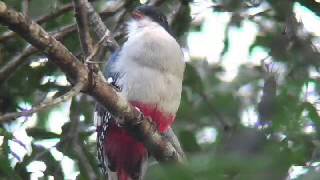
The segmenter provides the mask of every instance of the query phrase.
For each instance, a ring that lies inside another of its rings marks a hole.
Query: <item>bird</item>
[[[180,144],[171,127],[175,119],[176,113],[179,107],[181,97],[183,76],[185,68],[184,56],[181,48],[170,28],[166,17],[158,8],[148,5],[143,5],[136,8],[132,13],[132,17],[127,23],[127,39],[123,44],[121,48],[112,54],[108,61],[104,71],[104,75],[110,85],[111,85],[134,106],[142,112],[146,117],[150,117],[159,132],[171,142],[178,152],[182,153]],[[144,145],[128,133],[125,128],[116,123],[116,118],[106,108],[98,104],[95,110],[95,120],[97,124],[97,145],[98,157],[103,173],[107,176],[109,180],[142,180],[147,170],[149,153]]]

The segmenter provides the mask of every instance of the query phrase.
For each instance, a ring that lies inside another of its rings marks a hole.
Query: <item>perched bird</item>
[[[169,139],[178,150],[181,149],[178,141],[171,128],[175,118],[180,102],[182,87],[182,83],[185,66],[182,50],[176,40],[172,35],[166,17],[159,10],[152,6],[141,6],[132,12],[132,19],[127,23],[128,38],[121,48],[111,56],[106,67],[105,75],[109,82],[118,89],[121,93],[131,104],[139,109],[145,116],[149,116],[155,124],[159,132]],[[144,145],[133,137],[122,127],[117,124],[114,117],[105,109],[101,106],[97,105],[95,114],[95,118],[97,123],[97,134],[98,156],[103,170],[108,176],[108,180],[141,180],[146,172],[148,156],[148,152]]]

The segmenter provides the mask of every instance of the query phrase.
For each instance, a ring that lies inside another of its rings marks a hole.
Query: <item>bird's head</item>
[[[152,26],[156,25],[160,26],[166,30],[167,32],[171,34],[171,30],[170,30],[168,22],[166,16],[157,8],[153,6],[145,5],[144,5],[136,8],[132,13],[132,17],[131,26],[134,26],[134,28],[138,28]]]

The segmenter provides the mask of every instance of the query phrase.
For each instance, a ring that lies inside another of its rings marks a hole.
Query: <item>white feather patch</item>
[[[121,87],[122,85],[122,94],[130,101],[137,101],[156,105],[164,111],[171,114],[175,114],[179,107],[182,88],[182,82],[185,65],[183,55],[179,45],[173,37],[163,28],[158,24],[147,19],[139,21],[133,21],[129,23],[129,37],[125,44],[123,45],[122,50],[119,54],[119,60],[112,66],[117,71],[125,73],[118,82]]]

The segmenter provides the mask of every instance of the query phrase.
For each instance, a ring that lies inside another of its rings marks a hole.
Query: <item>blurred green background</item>
[[[174,129],[180,140],[188,158],[188,163],[184,166],[161,166],[154,162],[149,169],[146,179],[159,180],[167,179],[226,180],[288,180],[292,179],[307,180],[320,180],[320,68],[320,0],[222,0],[165,0],[154,1],[168,16],[177,39],[183,48],[187,62],[181,103]],[[27,117],[19,118],[13,122],[0,125],[0,179],[102,179],[96,156],[96,136],[93,121],[93,110],[95,102],[89,96],[79,95],[70,101]],[[61,71],[40,52],[35,52],[19,57],[28,45],[22,38],[14,35],[8,39],[1,38],[9,33],[7,28],[0,25],[0,70],[15,59],[20,58],[21,65],[15,67],[10,73],[0,76],[0,115],[9,112],[27,110],[45,100],[62,94],[70,89],[70,85]],[[130,11],[144,1],[126,0],[95,0],[93,3],[97,10],[105,12],[102,16],[120,44],[126,39],[123,33],[124,23],[130,16]],[[50,15],[62,8],[70,5],[71,0],[30,0],[29,16],[35,20]],[[70,8],[60,15],[40,24],[48,31],[53,33],[63,31],[75,22],[73,11]],[[70,33],[61,39],[65,46],[76,55],[80,55],[80,47],[77,33]],[[23,6],[22,0],[5,0],[8,6],[22,12]],[[115,11],[117,4],[125,3]]]

